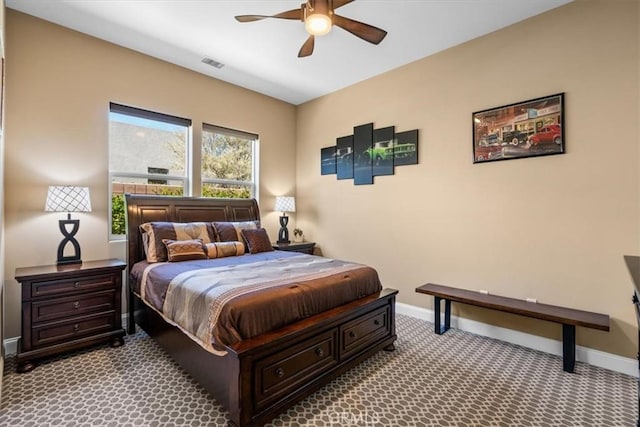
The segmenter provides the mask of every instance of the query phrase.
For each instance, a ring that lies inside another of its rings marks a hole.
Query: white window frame
[[[184,168],[185,172],[185,176],[180,176],[164,174],[142,173],[135,173],[124,171],[113,171],[109,162],[108,220],[109,236],[110,241],[125,240],[127,234],[112,234],[112,213],[113,181],[115,178],[153,179],[182,182],[183,186],[183,193],[186,197],[192,195],[191,177],[193,176],[192,169],[193,160],[191,155],[192,137],[192,121],[188,119],[127,106],[111,102],[109,108],[109,113],[115,113],[182,126],[187,127],[187,137],[185,143],[185,163]],[[112,148],[110,136],[109,138],[109,154]]]
[[[211,178],[205,178],[200,170],[201,176],[201,188],[206,184],[212,184],[233,185],[244,186],[248,185],[250,188],[251,197],[258,199],[258,158],[259,135],[253,133],[231,129],[211,124],[203,123],[199,155],[202,157],[202,144],[204,141],[204,132],[216,133],[246,139],[251,141],[252,169],[252,174],[251,181],[246,181],[230,180]]]

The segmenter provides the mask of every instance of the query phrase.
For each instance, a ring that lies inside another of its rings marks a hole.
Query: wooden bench
[[[532,302],[523,300],[488,294],[446,286],[429,283],[416,288],[416,292],[434,296],[434,309],[435,333],[441,335],[450,328],[451,302],[453,301],[545,320],[562,324],[563,350],[563,369],[567,372],[574,373],[575,361],[575,326],[581,326],[609,332],[609,315]],[[441,300],[445,300],[445,313],[444,326],[441,326]]]

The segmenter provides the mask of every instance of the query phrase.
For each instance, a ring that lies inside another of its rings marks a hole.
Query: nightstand
[[[18,343],[17,358],[17,372],[28,372],[36,366],[33,360],[108,341],[113,348],[122,345],[125,332],[121,324],[121,302],[122,272],[127,265],[118,259],[110,259],[58,266],[54,265],[20,268],[16,269],[15,278],[21,284],[22,318],[21,337]]]
[[[298,243],[292,242],[288,244],[273,243],[273,249],[277,250],[290,251],[298,252],[312,255],[314,251],[315,242],[302,242]]]

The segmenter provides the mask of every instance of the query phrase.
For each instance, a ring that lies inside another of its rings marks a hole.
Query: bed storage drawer
[[[255,390],[255,405],[257,410],[261,408],[294,390],[301,384],[308,382],[319,373],[338,363],[337,340],[337,329],[332,329],[320,335],[267,357],[256,362],[254,366]]]
[[[355,320],[346,323],[340,326],[340,358],[342,359],[350,356],[366,348],[372,343],[384,336],[391,333],[390,312],[389,306],[383,306]]]

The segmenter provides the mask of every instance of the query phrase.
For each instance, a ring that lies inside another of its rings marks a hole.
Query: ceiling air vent
[[[224,65],[224,64],[213,59],[206,57],[204,58],[203,58],[201,62],[202,62],[209,65],[219,69],[225,66]]]

